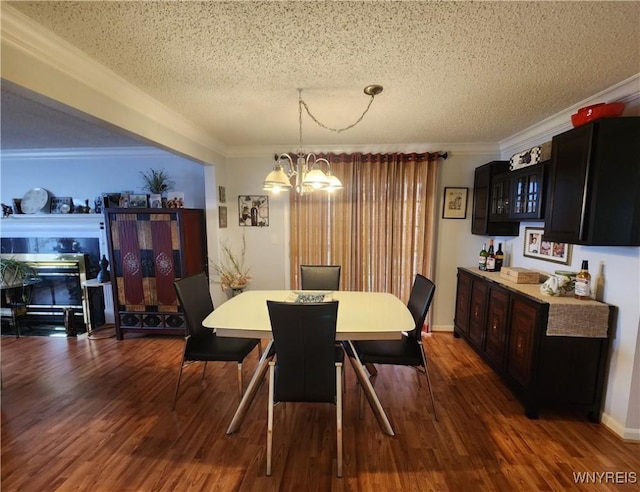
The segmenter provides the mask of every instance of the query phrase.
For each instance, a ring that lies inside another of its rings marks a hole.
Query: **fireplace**
[[[94,326],[104,325],[104,300],[101,289],[87,289],[89,296],[84,295],[83,285],[91,273],[90,255],[81,253],[5,253],[0,256],[13,258],[28,263],[37,273],[36,281],[7,294],[2,302],[21,301],[26,303],[26,313],[21,320],[21,324],[26,327],[39,328],[44,326],[73,328],[77,332],[84,332],[88,321]],[[20,299],[11,299],[11,295],[17,295]]]
[[[103,220],[102,215],[87,215],[81,216],[66,216],[62,219],[50,215],[36,216],[23,216],[18,219],[2,219],[2,236],[0,240],[0,250],[3,257],[21,259],[34,264],[39,273],[40,281],[26,289],[28,309],[26,317],[21,317],[22,325],[26,328],[42,329],[48,325],[65,330],[64,309],[71,309],[74,314],[70,317],[79,332],[86,330],[87,321],[91,321],[91,325],[94,329],[112,321],[112,300],[108,298],[111,291],[110,285],[103,289],[85,289],[87,299],[83,299],[83,281],[97,277],[101,256],[105,254]]]

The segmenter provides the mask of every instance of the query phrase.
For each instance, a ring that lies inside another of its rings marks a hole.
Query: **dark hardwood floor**
[[[439,420],[434,422],[426,386],[420,387],[414,370],[381,366],[375,387],[396,431],[395,438],[382,434],[368,405],[359,420],[355,378],[348,363],[344,415],[344,478],[335,477],[335,419],[333,406],[300,404],[275,407],[273,477],[265,477],[267,385],[263,384],[240,432],[227,437],[225,431],[238,401],[235,363],[209,363],[205,380],[200,381],[200,364],[186,368],[176,412],[170,410],[183,342],[178,338],[127,337],[123,342],[109,337],[95,340],[35,337],[1,337],[2,400],[1,491],[310,491],[429,491],[638,490],[640,444],[625,443],[601,425],[589,423],[581,412],[542,411],[539,421],[525,418],[522,406],[495,375],[464,342],[447,333],[437,333],[426,339]],[[600,482],[588,485],[575,483],[574,472],[601,473],[588,477]],[[250,354],[244,366],[245,385],[256,365],[256,354]]]

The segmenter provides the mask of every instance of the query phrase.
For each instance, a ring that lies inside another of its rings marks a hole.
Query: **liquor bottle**
[[[492,271],[492,272],[496,270],[496,262],[494,248],[494,243],[493,239],[490,239],[489,244],[488,254],[486,264],[486,270],[488,271]]]
[[[479,269],[483,271],[486,271],[487,265],[487,261],[488,253],[486,249],[486,243],[483,243],[483,246],[479,254]]]
[[[591,276],[588,270],[588,260],[583,260],[580,272],[576,275],[575,284],[575,292],[574,297],[578,299],[590,299],[590,286]]]
[[[503,265],[504,259],[504,254],[502,250],[502,243],[499,243],[498,249],[495,254],[495,270],[499,272],[501,269]]]

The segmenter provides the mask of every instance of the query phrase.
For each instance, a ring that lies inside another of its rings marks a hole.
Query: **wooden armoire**
[[[198,209],[136,209],[108,208],[104,210],[111,263],[111,278],[115,310],[115,326],[117,339],[122,340],[125,333],[136,333],[184,335],[186,320],[177,299],[173,284],[175,280],[207,270],[205,211]]]

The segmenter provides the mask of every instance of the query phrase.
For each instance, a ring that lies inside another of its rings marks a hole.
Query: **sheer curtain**
[[[331,162],[333,172],[342,182],[345,188],[328,196],[326,192],[309,193],[302,196],[292,192],[290,196],[291,214],[291,284],[293,288],[299,287],[299,265],[304,264],[342,264],[341,290],[392,292],[406,303],[416,272],[432,278],[433,268],[436,181],[438,153],[408,154],[357,154],[322,155]]]

